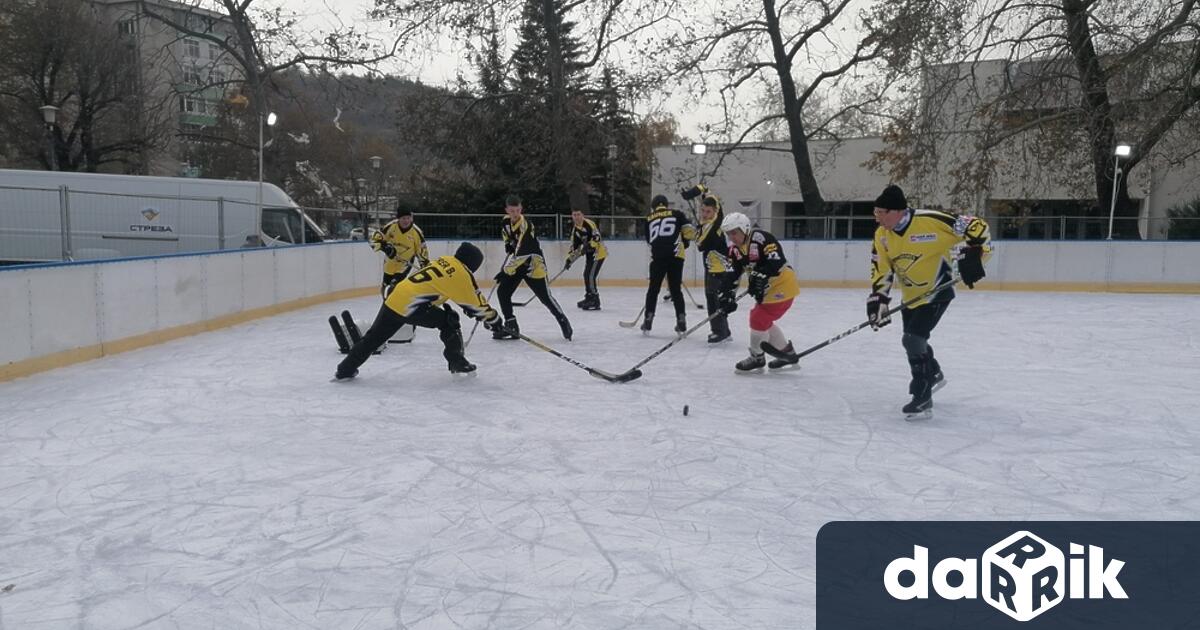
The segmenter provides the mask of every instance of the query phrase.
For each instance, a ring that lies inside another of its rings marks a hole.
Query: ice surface
[[[935,418],[917,423],[900,419],[908,378],[898,326],[859,332],[807,358],[800,371],[743,378],[732,373],[747,341],[746,305],[733,318],[736,342],[710,347],[699,332],[648,365],[643,378],[628,385],[607,384],[521,341],[496,342],[481,328],[467,351],[478,376],[453,378],[446,370],[435,333],[421,329],[415,343],[371,358],[351,384],[328,383],[339,358],[325,318],[347,306],[366,319],[377,307],[373,299],[326,305],[0,384],[0,590],[0,629],[53,628],[500,628],[811,628],[814,620],[815,534],[823,522],[850,519],[1192,519],[1200,512],[1198,297],[1190,296],[962,292],[931,339],[950,384],[935,396]],[[670,306],[664,304],[652,338],[616,325],[638,312],[640,291],[603,289],[603,312],[569,310],[577,340],[567,344],[538,302],[519,310],[523,331],[600,370],[622,372],[671,338]],[[800,349],[840,332],[864,319],[862,291],[805,290],[782,324]],[[568,306],[583,295],[577,288],[556,292]]]

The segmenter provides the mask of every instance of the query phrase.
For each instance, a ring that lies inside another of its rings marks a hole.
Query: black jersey
[[[501,235],[507,252],[512,254],[514,258],[519,258],[532,255],[542,256],[543,254],[534,226],[527,218],[522,215],[517,220],[515,224],[506,216],[502,221]]]
[[[695,238],[695,229],[683,212],[679,210],[674,210],[664,207],[659,207],[646,217],[646,240],[650,246],[652,259],[667,259],[673,257],[684,258],[687,245]]]

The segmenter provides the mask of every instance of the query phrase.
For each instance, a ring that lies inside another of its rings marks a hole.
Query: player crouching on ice
[[[734,287],[744,271],[749,271],[749,294],[757,301],[749,314],[750,332],[749,357],[738,362],[735,367],[738,373],[761,372],[766,363],[764,351],[777,358],[769,363],[772,370],[796,364],[799,360],[791,343],[776,323],[789,309],[799,292],[799,285],[794,271],[788,264],[778,240],[768,232],[752,227],[749,218],[744,214],[734,212],[725,217],[721,228],[730,244],[729,257],[732,267],[731,279]],[[722,309],[731,314],[737,306],[732,285],[721,297]]]
[[[991,253],[988,225],[974,216],[958,216],[938,211],[910,209],[901,187],[889,184],[875,201],[874,216],[879,225],[874,235],[871,269],[871,292],[866,305],[868,320],[875,331],[891,322],[888,312],[889,293],[895,281],[899,280],[903,301],[917,300],[901,310],[903,325],[902,343],[906,352],[912,375],[909,390],[912,400],[901,409],[910,418],[929,414],[932,407],[932,393],[945,384],[945,378],[928,342],[931,333],[956,295],[953,286],[953,264],[961,247],[958,269],[962,281],[970,288],[985,276],[983,264]],[[922,298],[924,294],[944,284],[944,288]]]
[[[463,242],[453,256],[441,256],[398,283],[388,296],[368,331],[350,350],[347,356],[337,367],[335,381],[354,378],[371,353],[394,335],[399,328],[407,324],[438,329],[444,346],[443,353],[451,373],[470,373],[477,368],[464,357],[463,338],[458,316],[446,302],[454,301],[470,316],[480,320],[489,331],[498,327],[501,321],[499,314],[489,305],[479,290],[473,274],[483,263],[483,254],[474,244]]]

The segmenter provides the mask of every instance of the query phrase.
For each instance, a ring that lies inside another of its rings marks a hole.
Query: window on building
[[[200,42],[192,39],[184,39],[185,52],[185,56],[193,58],[200,58]]]
[[[212,84],[220,86],[224,84],[226,80],[226,76],[224,72],[219,70],[213,70],[210,74],[210,79]]]
[[[118,22],[118,33],[123,36],[131,36],[136,34],[137,30],[137,24],[135,19],[129,19]]]
[[[202,83],[199,71],[197,67],[193,65],[185,65],[182,69],[182,79],[183,83],[193,85],[201,85]]]
[[[187,96],[179,96],[180,113],[203,114],[215,113],[215,105],[211,104],[204,99]]]
[[[219,56],[220,51],[218,46],[212,43],[207,43],[208,55],[209,60],[216,60]]]

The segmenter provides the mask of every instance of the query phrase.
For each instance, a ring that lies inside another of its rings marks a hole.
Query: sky
[[[414,80],[433,85],[451,85],[459,74],[469,79],[474,79],[474,69],[468,61],[463,48],[449,37],[442,37],[422,47],[422,54],[405,54],[401,60],[392,63],[390,71]],[[262,7],[279,6],[300,16],[310,32],[319,33],[354,25],[360,28],[366,27],[377,33],[383,32],[387,27],[385,23],[369,20],[366,16],[373,4],[373,0],[262,0]],[[666,110],[674,115],[680,126],[679,133],[687,140],[703,139],[702,127],[707,123],[713,123],[721,118],[721,109],[715,106],[700,107],[695,99],[686,94],[662,94],[636,103],[635,110],[642,114]]]

